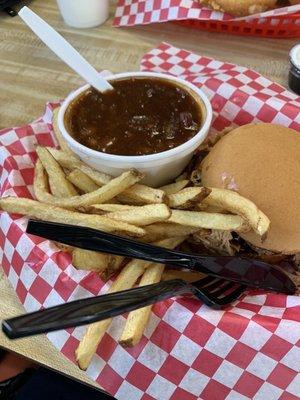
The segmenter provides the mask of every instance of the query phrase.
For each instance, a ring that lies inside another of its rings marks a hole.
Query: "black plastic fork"
[[[211,277],[205,277],[194,283],[189,283],[177,279],[118,292],[75,301],[6,320],[2,321],[2,331],[11,339],[15,339],[49,332],[61,329],[93,323],[99,321],[119,315],[140,308],[144,307],[175,296],[191,293],[207,305],[216,309],[220,309],[230,304],[237,299],[245,290],[245,286],[239,285],[232,282]]]

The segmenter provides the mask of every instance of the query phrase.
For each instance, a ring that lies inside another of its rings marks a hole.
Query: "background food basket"
[[[255,19],[241,20],[236,19],[236,20],[223,21],[215,20],[190,20],[176,21],[176,24],[178,24],[197,29],[211,32],[228,33],[243,36],[254,36],[280,38],[293,38],[300,37],[300,13],[295,13],[295,14],[275,16],[277,17]]]
[[[114,21],[112,25],[120,27],[140,25],[145,25],[153,23],[159,23],[172,21],[177,24],[212,32],[228,33],[243,36],[252,36],[280,38],[287,38],[300,37],[300,5],[283,7],[256,14],[246,17],[234,18],[232,15],[211,9],[200,4],[198,0],[118,0]]]

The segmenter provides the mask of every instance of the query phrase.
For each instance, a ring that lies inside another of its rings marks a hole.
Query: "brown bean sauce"
[[[115,90],[102,94],[92,89],[88,89],[72,102],[65,113],[65,124],[66,128],[75,140],[87,147],[105,153],[129,156],[144,155],[162,152],[177,147],[192,138],[200,129],[202,120],[201,107],[189,92],[169,81],[156,78],[128,78],[111,82]]]

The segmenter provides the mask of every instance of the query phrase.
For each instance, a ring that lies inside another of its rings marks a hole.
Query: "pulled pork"
[[[240,248],[239,244],[235,242],[232,233],[228,231],[216,230],[201,230],[193,235],[191,241],[195,244],[200,244],[210,253],[215,253],[223,255],[228,255],[232,256],[239,252]]]
[[[294,264],[297,268],[298,271],[300,271],[300,253],[298,253],[294,255],[293,260]]]
[[[221,230],[206,230],[204,229],[192,235],[188,242],[188,247],[184,250],[201,253],[226,255],[231,256],[238,255],[250,258],[256,258],[271,264],[275,264],[281,266],[290,276],[296,285],[300,286],[300,253],[293,255],[285,255],[280,253],[276,253],[250,245],[235,233]]]

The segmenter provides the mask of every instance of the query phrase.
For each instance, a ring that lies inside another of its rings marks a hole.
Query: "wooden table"
[[[288,51],[298,40],[280,40],[251,38],[202,32],[169,23],[118,29],[111,26],[115,3],[112,3],[110,20],[103,26],[89,30],[72,29],[64,25],[54,0],[33,0],[30,6],[61,33],[98,69],[108,69],[115,72],[138,70],[140,60],[143,54],[163,41],[208,56],[253,68],[277,82],[286,85],[288,68]],[[82,84],[81,79],[51,53],[17,17],[13,18],[1,14],[0,22],[0,128],[27,124],[42,114],[46,101],[62,99],[73,89]],[[86,382],[91,382],[80,370],[59,354],[45,337],[37,337],[10,343],[0,332],[0,346],[16,352],[47,366]],[[6,278],[0,275],[0,318],[16,315],[22,312],[22,307]]]

